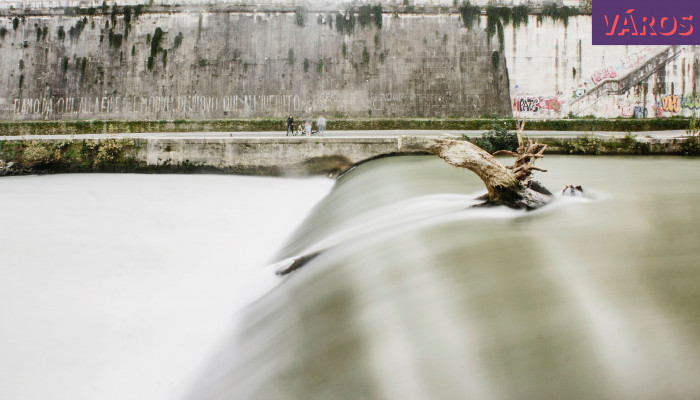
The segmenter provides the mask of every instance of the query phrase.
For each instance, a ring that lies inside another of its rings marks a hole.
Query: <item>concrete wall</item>
[[[130,24],[129,34],[119,46],[110,43],[109,35],[123,35],[127,26],[121,13],[113,26],[109,15],[100,15],[101,1],[80,2],[82,8],[97,7],[97,15],[89,16],[83,33],[73,41],[67,32],[83,18],[66,16],[60,5],[78,5],[68,1],[22,3],[24,10],[9,10],[13,2],[0,0],[0,29],[7,29],[0,43],[0,120],[71,119],[196,119],[248,117],[282,118],[286,115],[324,114],[357,117],[472,117],[494,113],[523,115],[532,118],[565,118],[570,115],[579,116],[652,118],[692,115],[700,106],[700,56],[697,46],[591,46],[591,16],[570,17],[568,23],[530,16],[526,25],[505,24],[502,53],[496,35],[489,44],[484,31],[488,18],[481,16],[478,28],[465,29],[451,0],[410,0],[411,13],[401,0],[359,1],[354,5],[381,3],[384,11],[381,30],[374,23],[362,28],[356,22],[353,34],[339,33],[335,15],[348,7],[347,3],[328,0],[291,1],[265,0],[210,2],[203,0],[187,0],[177,7],[170,1],[157,2]],[[158,27],[163,30],[162,51],[158,51],[149,70],[150,38]],[[301,4],[309,9],[304,27],[296,26],[294,8]],[[547,1],[504,1],[497,4],[541,6]],[[15,31],[12,21],[15,15],[24,16]],[[66,39],[58,40],[58,28],[64,26]],[[557,3],[580,7],[580,1],[565,1]],[[182,42],[175,48],[176,37],[182,32]],[[121,4],[138,4],[138,0],[127,0]],[[471,3],[485,6],[486,0]]]
[[[432,154],[436,137],[416,136],[358,138],[231,138],[141,137],[137,136],[126,138],[101,137],[97,139],[55,139],[44,137],[34,140],[12,137],[0,138],[0,176],[49,172],[133,171],[164,172],[180,171],[191,172],[203,171],[263,175],[319,175],[336,176],[358,164],[375,158],[409,154]],[[686,139],[617,138],[609,136],[582,139],[572,136],[562,137],[537,137],[538,141],[549,145],[548,154],[682,154]]]
[[[349,5],[378,4],[387,7],[399,7],[404,5],[404,0],[352,0],[348,1],[338,0],[217,0],[217,4],[249,5],[258,7],[279,6],[327,7],[333,9],[344,8]],[[104,0],[55,0],[37,1],[15,0],[0,0],[0,9],[7,9],[11,8],[18,9],[45,9],[55,7],[100,7]],[[471,0],[470,3],[474,5],[485,6],[491,3],[496,3],[502,5],[523,5],[538,6],[552,3],[578,7],[583,5],[584,0],[499,0],[495,2],[491,0]],[[409,0],[408,4],[417,7],[433,7],[437,6],[450,7],[454,5],[454,0]],[[147,2],[152,5],[164,5],[181,4],[186,5],[211,4],[211,0],[184,0],[180,1],[166,0],[155,0]],[[144,0],[118,0],[120,5],[133,5],[144,4]],[[462,0],[457,2],[461,4]]]
[[[538,23],[536,16],[530,16],[528,24],[515,28],[511,26],[506,27],[504,36],[505,56],[508,64],[514,113],[534,118],[561,118],[572,114],[578,116],[593,115],[599,117],[668,117],[681,115],[688,116],[700,108],[700,74],[698,46],[592,46],[591,16],[580,16],[570,19],[568,24],[546,20]]]
[[[282,118],[289,113],[358,116],[470,117],[493,113],[510,114],[510,98],[505,59],[498,52],[493,60],[498,43],[488,43],[483,29],[468,30],[463,27],[458,14],[383,13],[381,29],[373,22],[362,28],[357,21],[352,34],[338,32],[338,13],[309,11],[303,26],[297,25],[294,9],[257,11],[233,6],[212,11],[207,8],[153,8],[127,23],[121,13],[112,21],[110,15],[66,16],[61,9],[35,10],[26,15],[13,10],[0,17],[0,25],[6,32],[0,43],[0,120],[64,119],[194,119],[252,117]],[[159,28],[163,33],[160,48],[153,54],[150,40]],[[85,26],[80,35],[68,33],[79,28],[84,20]],[[18,15],[19,23],[15,30],[13,19]]]

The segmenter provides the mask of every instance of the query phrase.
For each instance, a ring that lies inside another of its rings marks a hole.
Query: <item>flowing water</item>
[[[396,157],[363,164],[340,178],[330,191],[331,181],[198,176],[73,175],[0,179],[0,199],[7,210],[0,235],[0,317],[5,328],[0,331],[0,397],[18,399],[166,398],[209,399],[476,399],[550,398],[685,399],[700,397],[700,175],[699,159],[639,157],[547,157],[540,164],[551,171],[537,176],[551,190],[569,184],[584,185],[586,197],[559,197],[553,204],[535,212],[467,207],[484,187],[471,172],[455,169],[432,157]],[[274,277],[274,271],[292,258],[317,251],[321,254],[286,278]]]

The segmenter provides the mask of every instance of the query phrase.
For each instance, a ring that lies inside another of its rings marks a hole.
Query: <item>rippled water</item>
[[[408,157],[379,160],[360,167],[341,178],[331,194],[323,200],[276,258],[281,259],[324,249],[320,255],[246,310],[243,326],[218,353],[189,399],[228,399],[249,398],[272,399],[459,399],[574,398],[677,399],[700,397],[700,183],[700,160],[676,158],[549,157],[541,164],[552,172],[538,176],[552,190],[568,184],[584,185],[587,198],[562,198],[544,209],[529,213],[500,209],[465,209],[482,186],[471,173],[454,169],[434,158]]]
[[[0,179],[0,201],[6,209],[0,234],[0,398],[25,399],[465,399],[562,398],[683,399],[700,397],[700,210],[700,160],[684,158],[545,157],[541,164],[551,172],[537,176],[550,190],[573,184],[585,186],[586,198],[562,198],[538,212],[467,208],[484,187],[471,172],[455,169],[432,157],[398,157],[367,162],[339,179],[331,191],[332,181],[220,176],[72,175]],[[273,270],[289,258],[317,251],[320,255],[286,278],[276,278]]]

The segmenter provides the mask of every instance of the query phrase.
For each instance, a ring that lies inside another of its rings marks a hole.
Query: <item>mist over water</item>
[[[700,210],[700,160],[685,158],[545,157],[540,164],[551,171],[536,177],[554,192],[567,184],[583,185],[587,197],[563,198],[536,212],[468,208],[485,189],[470,171],[456,169],[433,157],[394,157],[361,165],[335,181],[225,176],[77,175],[5,178],[0,181],[0,202],[7,207],[0,236],[0,399],[293,399],[423,399],[608,398],[623,399],[696,398],[700,390],[700,308],[700,252],[697,245]],[[286,278],[273,274],[279,261],[320,250],[320,255]]]
[[[268,265],[286,238],[334,183],[327,179],[290,179],[197,175],[143,175],[73,174],[48,176],[6,177],[0,180],[0,203],[3,207],[0,246],[0,398],[17,400],[40,399],[92,400],[97,399],[177,399],[187,392],[220,343],[236,325],[236,312],[280,282]]]

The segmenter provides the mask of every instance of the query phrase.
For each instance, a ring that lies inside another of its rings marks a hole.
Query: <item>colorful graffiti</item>
[[[681,98],[681,106],[682,108],[686,108],[691,110],[695,110],[700,109],[700,94],[684,94]]]
[[[594,85],[596,85],[602,81],[606,79],[613,79],[618,77],[617,72],[613,66],[609,66],[603,69],[593,72],[591,76],[591,79]]]
[[[678,113],[681,109],[680,96],[676,95],[669,95],[661,98],[660,103],[661,101],[660,107],[661,105],[662,110],[666,112]]]
[[[559,113],[562,109],[562,102],[557,97],[551,96],[546,97],[529,97],[515,98],[513,102],[513,111],[527,112],[552,111]]]
[[[523,112],[537,112],[540,110],[539,103],[539,98],[515,98],[513,104],[513,110]]]
[[[648,60],[651,49],[647,47],[635,53],[628,54],[621,58],[613,65],[608,66],[592,73],[589,77],[584,80],[579,82],[576,86],[572,88],[572,94],[571,98],[575,99],[583,96],[586,92],[607,79],[614,79],[622,76],[626,73],[639,67]]]

